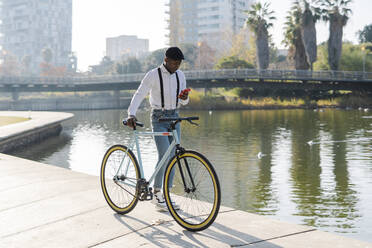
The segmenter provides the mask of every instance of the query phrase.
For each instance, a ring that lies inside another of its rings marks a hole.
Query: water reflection
[[[254,111],[214,111],[211,115],[206,111],[195,112],[183,111],[183,115],[200,115],[199,127],[183,124],[182,141],[185,147],[200,151],[214,164],[221,182],[223,199],[221,204],[264,215],[270,215],[280,219],[313,226],[329,231],[346,233],[347,235],[372,242],[372,194],[369,189],[372,185],[372,120],[367,113],[360,111],[326,110],[322,113],[308,110],[256,110]],[[15,153],[19,156],[65,167],[91,174],[98,175],[101,160],[106,149],[116,143],[127,144],[131,137],[131,132],[121,126],[121,119],[126,116],[126,112],[115,110],[103,110],[101,111],[77,111],[74,118],[66,123],[61,136]],[[141,143],[145,175],[150,175],[157,160],[156,149],[152,138],[145,136]],[[143,111],[138,117],[150,129],[149,115]]]

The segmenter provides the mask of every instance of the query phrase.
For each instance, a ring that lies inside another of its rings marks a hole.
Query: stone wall
[[[57,123],[57,124],[48,125],[46,126],[30,130],[24,132],[0,141],[0,153],[5,153],[18,148],[29,145],[30,144],[40,142],[51,136],[55,136],[59,135],[62,129],[61,123]]]

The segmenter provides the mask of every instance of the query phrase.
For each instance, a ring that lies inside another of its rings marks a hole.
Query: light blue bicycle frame
[[[173,136],[173,140],[165,153],[159,163],[152,175],[148,181],[149,185],[153,181],[155,177],[159,172],[162,167],[163,167],[170,156],[172,151],[176,146],[180,144],[180,142],[177,134],[177,130],[172,130],[172,132],[144,132],[135,130],[133,131],[134,135],[133,134],[134,138],[130,144],[128,148],[129,149],[133,151],[134,146],[136,146],[137,156],[141,175],[144,179],[144,175],[141,156],[138,136]],[[116,174],[117,175],[123,166],[125,166],[124,171],[125,171],[125,175],[123,176],[127,176],[127,172],[131,161],[129,159],[126,165],[124,165],[123,164],[125,159],[128,154],[128,151],[127,151],[121,162]],[[136,185],[124,182],[124,184],[135,187]]]

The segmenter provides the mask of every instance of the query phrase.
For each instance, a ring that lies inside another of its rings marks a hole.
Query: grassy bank
[[[3,126],[16,123],[29,120],[28,118],[18,117],[1,116],[0,117],[0,126]]]
[[[208,110],[214,110],[221,109],[219,110],[250,109],[258,109],[305,108],[311,109],[316,108],[372,108],[372,97],[361,96],[345,95],[327,99],[322,99],[314,100],[306,98],[286,98],[282,99],[278,97],[260,97],[242,98],[234,95],[234,91],[227,91],[209,92],[205,95],[202,91],[192,90],[189,103],[185,108],[189,109]]]

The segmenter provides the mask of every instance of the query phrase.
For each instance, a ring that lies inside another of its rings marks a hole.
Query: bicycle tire
[[[133,152],[125,146],[121,145],[114,145],[107,150],[103,158],[101,166],[100,176],[101,188],[105,199],[110,207],[119,214],[125,214],[134,209],[138,201],[137,182],[141,178],[141,174],[137,160]],[[119,171],[120,164],[124,157],[125,158],[123,165]],[[126,165],[128,165],[127,171],[125,174]]]
[[[178,157],[181,165],[181,170],[178,164],[176,155],[171,159],[167,166],[164,177],[163,191],[167,206],[170,213],[177,223],[186,229],[194,232],[203,230],[209,227],[214,221],[218,214],[221,200],[221,193],[219,181],[216,173],[210,162],[201,154],[194,151],[188,150]],[[184,182],[185,180],[187,187],[196,188],[191,192],[187,192]],[[174,173],[174,178],[172,183],[171,174]],[[185,175],[182,181],[181,171]]]

